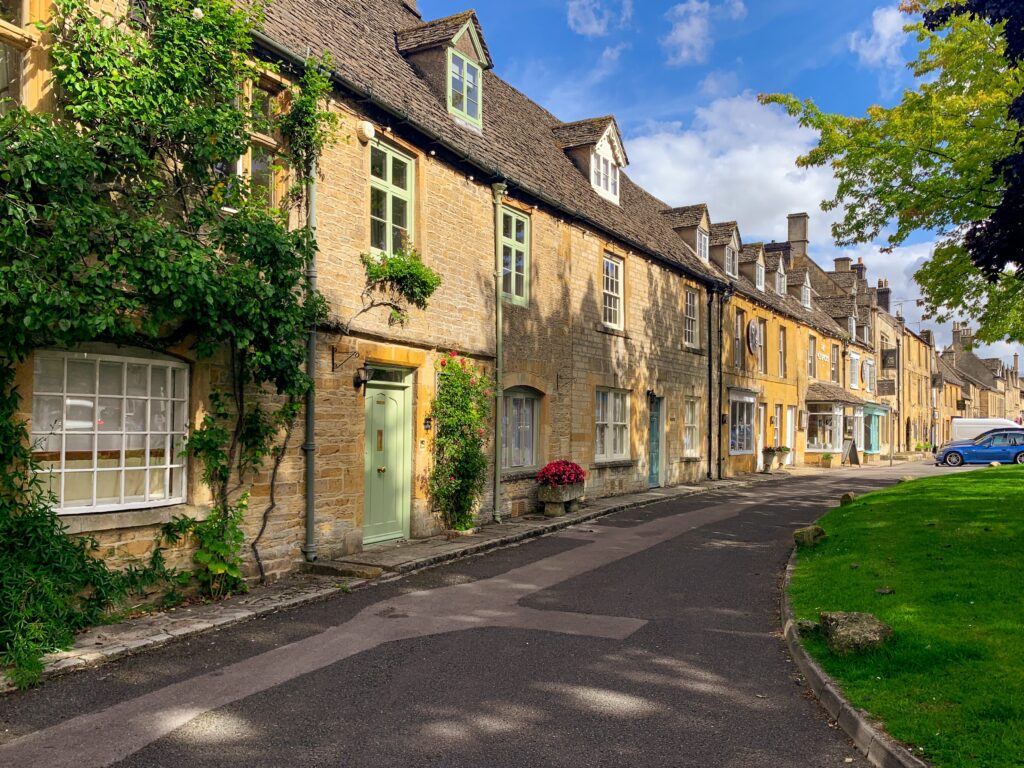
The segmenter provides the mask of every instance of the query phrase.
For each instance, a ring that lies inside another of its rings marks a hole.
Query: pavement
[[[924,464],[864,468],[676,495],[573,524],[558,531],[343,594],[338,588],[315,602],[255,615],[248,620],[50,681],[40,688],[0,698],[0,766],[146,766],[520,766],[867,766],[862,757],[807,693],[779,635],[779,578],[791,549],[791,530],[814,520],[849,490],[858,492],[892,483],[902,476],[944,471]]]

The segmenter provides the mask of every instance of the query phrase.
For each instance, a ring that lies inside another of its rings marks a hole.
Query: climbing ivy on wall
[[[287,141],[280,160],[298,181],[275,209],[244,178],[233,175],[234,162],[247,151],[255,119],[243,96],[265,68],[252,60],[251,34],[262,21],[262,4],[236,4],[228,0],[149,0],[115,16],[95,16],[85,0],[57,0],[50,26],[55,110],[34,114],[16,108],[0,120],[0,665],[13,665],[18,683],[29,684],[39,677],[41,654],[71,642],[73,631],[92,622],[122,596],[168,573],[161,563],[114,573],[95,557],[95,542],[65,537],[51,497],[38,480],[14,374],[33,349],[100,341],[158,350],[189,345],[200,358],[222,353],[228,360],[231,381],[221,403],[191,437],[190,445],[213,492],[214,510],[201,536],[229,545],[224,560],[237,565],[237,522],[245,497],[244,477],[270,458],[278,466],[284,442],[310,384],[303,370],[306,334],[327,315],[325,300],[308,286],[303,272],[317,245],[307,227],[289,227],[289,218],[304,207],[303,180],[312,173],[337,124],[324,105],[330,86],[323,61],[309,61],[284,113],[271,118]],[[240,579],[208,578],[200,580],[211,595],[238,587]],[[178,524],[180,536],[198,533],[191,524]]]

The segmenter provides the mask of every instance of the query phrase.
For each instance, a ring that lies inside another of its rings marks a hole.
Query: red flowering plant
[[[431,406],[431,417],[433,422],[434,462],[428,481],[428,489],[434,508],[442,517],[447,528],[461,530],[471,528],[475,521],[475,507],[485,485],[488,459],[485,449],[493,389],[491,375],[471,361],[452,351],[437,361],[437,390]]]
[[[566,460],[557,460],[548,463],[539,472],[537,476],[538,483],[551,487],[577,484],[583,482],[585,478],[585,471],[577,463]]]

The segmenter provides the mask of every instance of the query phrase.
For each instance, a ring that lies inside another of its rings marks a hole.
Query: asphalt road
[[[814,520],[846,490],[862,491],[894,482],[900,475],[940,471],[922,464],[772,480],[746,489],[707,493],[618,513],[552,535],[144,653],[0,699],[0,765],[4,768],[122,766],[126,768],[332,766],[592,766],[811,767],[867,765],[800,684],[779,632],[779,578],[789,554],[792,529]]]

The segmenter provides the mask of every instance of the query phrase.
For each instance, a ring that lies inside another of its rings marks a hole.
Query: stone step
[[[346,577],[372,580],[381,576],[384,572],[384,568],[376,566],[342,560],[320,560],[311,563],[307,562],[303,563],[304,572],[323,575]]]

